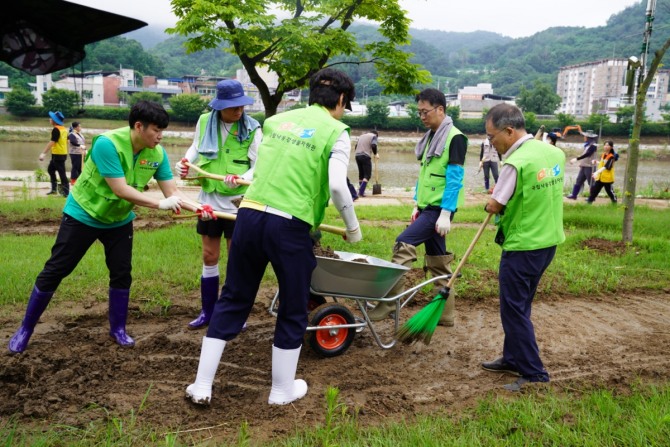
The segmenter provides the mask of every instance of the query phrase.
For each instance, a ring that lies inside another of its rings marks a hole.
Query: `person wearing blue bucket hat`
[[[254,103],[254,99],[245,95],[242,84],[236,80],[226,79],[217,83],[217,95],[208,103],[212,111],[201,115],[196,126],[194,140],[182,159],[175,166],[177,173],[184,179],[188,174],[188,162],[209,173],[225,177],[225,181],[204,178],[200,179],[202,189],[198,197],[199,202],[210,204],[214,210],[233,214],[237,213],[237,205],[248,186],[238,185],[237,180],[252,180],[258,147],[262,138],[262,131],[259,123],[244,112],[244,107]],[[201,235],[203,267],[200,280],[201,298],[201,311],[197,318],[188,324],[189,329],[198,329],[208,325],[218,296],[220,279],[219,266],[222,235],[226,240],[226,248],[230,248],[235,221],[221,219],[206,221],[199,219],[196,225],[196,232]]]
[[[68,151],[67,144],[68,133],[64,126],[65,117],[62,112],[58,111],[55,112],[49,111],[50,122],[53,127],[50,140],[43,151],[39,156],[39,160],[43,161],[47,153],[51,152],[51,158],[47,170],[49,174],[51,183],[51,191],[46,195],[53,195],[58,194],[56,172],[59,176],[61,181],[60,193],[66,198],[69,193],[69,182],[67,176],[65,165]]]

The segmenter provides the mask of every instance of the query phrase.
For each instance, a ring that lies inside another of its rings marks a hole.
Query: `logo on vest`
[[[295,135],[299,138],[306,139],[313,137],[316,131],[315,127],[307,129],[299,126],[294,123],[290,122],[284,122],[279,127],[280,130],[288,132]]]
[[[561,170],[560,165],[558,165],[558,164],[551,168],[544,168],[539,171],[538,172],[536,176],[537,181],[540,182],[545,179],[548,178],[557,177],[561,174]]]
[[[143,167],[149,167],[147,168],[157,169],[159,165],[159,162],[154,162],[144,159],[142,160],[140,160],[139,165]]]

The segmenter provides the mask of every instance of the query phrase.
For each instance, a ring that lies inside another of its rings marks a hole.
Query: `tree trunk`
[[[666,52],[670,47],[670,39],[668,39],[661,48],[654,53],[655,56],[644,79],[635,90],[635,112],[631,137],[629,141],[629,155],[625,173],[623,198],[624,210],[622,237],[622,241],[626,243],[632,243],[633,235],[634,206],[636,193],[636,181],[639,158],[639,150],[641,129],[644,116],[644,105],[648,89]]]

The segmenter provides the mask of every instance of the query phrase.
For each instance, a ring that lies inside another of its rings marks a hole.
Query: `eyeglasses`
[[[435,110],[440,106],[437,106],[432,109],[426,110],[417,110],[419,117],[423,117],[429,115],[427,114],[434,110]]]
[[[489,141],[492,143],[493,140],[497,135],[506,130],[506,128],[504,128],[500,130],[499,131],[492,135],[487,133],[486,135]]]

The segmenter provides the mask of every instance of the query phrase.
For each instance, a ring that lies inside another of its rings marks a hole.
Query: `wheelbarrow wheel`
[[[356,332],[354,328],[339,328],[337,329],[324,329],[306,332],[305,337],[311,348],[318,354],[324,357],[332,357],[340,355],[346,351],[352,343]],[[349,309],[341,304],[337,303],[327,303],[319,306],[310,313],[308,319],[309,326],[322,328],[331,326],[355,323],[355,318]]]

